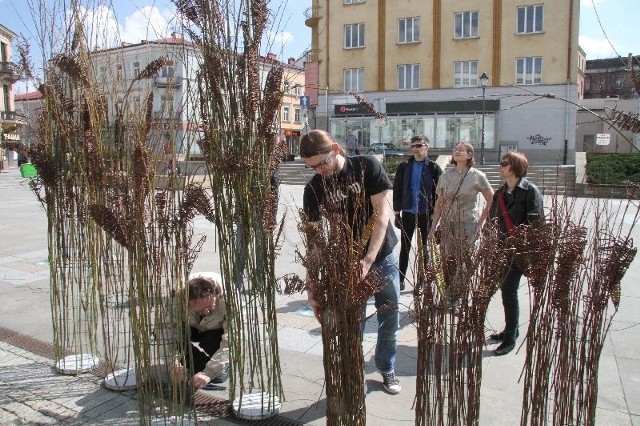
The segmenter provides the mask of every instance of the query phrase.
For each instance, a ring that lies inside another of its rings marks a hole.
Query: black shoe
[[[503,342],[505,338],[506,333],[504,331],[502,332],[490,335],[488,340],[493,341],[487,343],[494,343]],[[516,330],[516,340],[519,336],[519,330]]]
[[[501,333],[491,334],[488,339],[494,342],[502,342],[504,339],[504,332],[499,332]]]
[[[401,393],[401,387],[399,381],[395,375],[393,371],[389,373],[382,373],[383,383],[383,388],[387,393],[395,395]]]
[[[400,292],[401,291],[405,290],[405,286],[404,282],[401,282],[399,288],[400,288]]]
[[[500,356],[505,355],[511,352],[515,347],[515,342],[513,342],[503,341],[494,352],[495,356]]]

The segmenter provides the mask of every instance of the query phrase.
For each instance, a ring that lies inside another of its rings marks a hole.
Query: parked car
[[[409,155],[409,154],[399,149],[398,147],[391,143],[373,143],[368,148],[367,154],[383,154],[387,157],[403,157]]]

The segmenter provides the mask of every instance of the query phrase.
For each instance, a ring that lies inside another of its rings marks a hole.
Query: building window
[[[121,82],[123,79],[123,67],[121,64],[117,64],[116,67],[116,81]]]
[[[355,68],[351,69],[344,69],[344,92],[361,92],[365,89],[363,88],[364,78],[364,68]]]
[[[516,84],[523,84],[527,85],[534,84],[542,84],[542,57],[529,57],[527,58],[517,58],[516,63]]]
[[[140,62],[138,61],[136,61],[132,63],[133,77],[136,78],[137,78],[140,72]]]
[[[474,87],[478,85],[478,61],[459,61],[454,63],[454,87]]]
[[[360,23],[354,24],[345,25],[345,35],[344,44],[345,48],[359,48],[364,47],[365,25],[364,23]]]
[[[167,65],[162,67],[161,67],[157,74],[161,77],[169,78],[167,77],[173,77],[175,72],[175,69],[173,65]]]
[[[519,34],[538,33],[543,31],[543,5],[534,5],[530,6],[517,7],[517,33]]]
[[[455,21],[454,38],[460,39],[461,38],[473,38],[479,36],[478,11],[469,11],[465,12],[455,13]]]
[[[402,18],[398,20],[398,43],[412,43],[420,41],[420,32],[419,17],[413,17],[411,18]]]
[[[398,90],[403,90],[418,89],[420,86],[420,64],[404,64],[398,66]]]
[[[295,108],[294,111],[294,120],[295,122],[299,122],[301,121],[300,108]]]
[[[344,4],[350,4],[363,3],[366,1],[364,0],[344,0]]]
[[[290,84],[288,80],[285,80],[283,84],[283,90],[285,94],[288,94],[290,91]]]
[[[283,109],[283,121],[288,122],[290,121],[290,107],[288,106],[284,106]]]

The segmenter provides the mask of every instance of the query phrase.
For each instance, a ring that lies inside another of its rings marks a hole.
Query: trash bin
[[[37,171],[35,166],[31,163],[25,163],[20,166],[21,177],[26,178],[33,178],[37,176]]]

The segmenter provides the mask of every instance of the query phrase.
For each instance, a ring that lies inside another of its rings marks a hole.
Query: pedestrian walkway
[[[134,391],[114,392],[102,387],[100,377],[92,374],[69,376],[56,374],[52,369],[53,360],[47,350],[52,340],[47,257],[46,214],[16,169],[0,174],[0,325],[0,424],[138,424],[138,407]],[[280,415],[267,424],[289,425],[298,424],[324,425],[326,405],[320,329],[307,304],[305,294],[276,296],[280,356],[285,394]],[[623,281],[621,305],[610,330],[601,358],[599,381],[600,388],[597,412],[597,425],[640,425],[640,310],[636,309],[640,301],[640,259],[636,258]],[[411,321],[412,295],[409,288],[401,296],[401,328],[398,341],[397,375],[401,381],[402,393],[393,397],[382,390],[381,377],[374,369],[375,319],[368,322],[364,335],[365,375],[369,391],[366,400],[368,425],[377,426],[414,424],[415,413],[412,408],[415,394],[417,339],[415,327]],[[487,346],[484,351],[480,425],[519,425],[522,394],[521,373],[525,355],[523,347],[504,357],[492,357],[493,346]],[[304,276],[304,269],[295,260],[295,250],[301,243],[294,214],[301,205],[303,186],[282,184],[280,214],[288,214],[283,236],[284,240],[276,266],[276,275],[294,272]],[[213,228],[205,219],[196,218],[194,225],[194,240],[206,234],[209,238],[194,266],[194,271],[220,270]],[[502,327],[502,310],[498,295],[491,302],[485,326],[487,334]],[[219,425],[238,424],[239,420],[203,411],[198,420],[203,424]],[[519,289],[522,306],[520,334],[526,330],[528,318],[528,288],[525,284]],[[198,394],[197,402],[206,409],[205,398],[217,400],[229,397],[225,391],[213,391],[209,394]],[[632,236],[640,242],[640,228]]]

